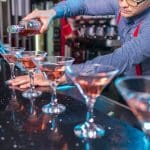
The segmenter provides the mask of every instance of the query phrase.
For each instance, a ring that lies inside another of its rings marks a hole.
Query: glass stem
[[[31,99],[30,102],[31,103],[30,110],[30,115],[33,116],[36,114],[35,106],[34,103],[35,99]]]
[[[14,87],[12,87],[12,89],[11,100],[16,101],[17,100],[16,93]]]
[[[88,100],[87,103],[87,108],[86,121],[90,123],[94,122],[93,114],[93,110],[94,104],[93,102],[96,100]]]
[[[50,84],[52,88],[52,92],[51,101],[50,103],[53,105],[56,105],[57,103],[56,89],[57,87],[55,83],[54,82],[50,83]]]
[[[93,149],[91,141],[87,138],[86,140],[85,138],[85,150],[92,150]]]
[[[8,64],[10,65],[11,77],[11,79],[15,79],[15,72],[14,74],[15,64],[13,63]]]
[[[31,71],[29,71],[30,84],[30,88],[32,92],[35,88],[34,85],[34,73]]]
[[[54,131],[56,127],[56,122],[55,118],[52,119],[51,130]]]

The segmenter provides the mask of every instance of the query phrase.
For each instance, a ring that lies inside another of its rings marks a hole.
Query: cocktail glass
[[[135,115],[141,124],[141,126],[144,132],[148,134],[150,137],[150,77],[142,76],[140,77],[134,76],[130,77],[126,77],[118,78],[115,82],[115,84],[118,90],[121,94],[129,106],[134,115]]]
[[[57,99],[56,92],[57,87],[61,78],[65,73],[66,66],[70,66],[73,62],[74,60],[75,59],[71,57],[57,56],[48,56],[43,60],[42,61],[40,60],[35,58],[33,59],[36,64],[40,69],[43,73],[47,80],[49,80],[50,87],[52,88],[52,92],[51,101],[49,104],[45,105],[42,107],[42,111],[45,113],[52,114],[58,114],[62,113],[66,109],[64,105],[60,104],[57,103]]]
[[[21,53],[26,49],[23,47],[11,47],[11,48],[6,50],[6,53],[2,54],[4,58],[8,63],[10,67],[11,73],[11,79],[14,79],[15,77],[14,69],[19,57],[20,57]]]
[[[32,58],[36,57],[36,58],[40,60],[44,59],[45,56],[46,58],[47,53],[43,51],[23,51],[21,54],[21,55],[18,60],[19,60],[27,71],[29,75],[30,81],[30,88],[24,92],[23,93],[22,95],[24,95],[22,96],[28,99],[36,98],[40,96],[42,93],[42,92],[35,89],[34,80],[34,73],[36,70],[36,66],[35,64],[32,60]]]
[[[17,62],[19,57],[20,57],[21,53],[26,49],[23,47],[11,47],[7,49],[6,48],[6,53],[2,54],[4,58],[8,63],[10,67],[11,75],[11,79],[14,79],[15,77],[15,66]],[[18,104],[16,93],[14,87],[10,88],[12,89],[11,94],[11,100],[9,102],[9,107],[11,104],[11,108],[12,106],[15,110],[18,109],[19,105],[19,102]]]
[[[82,124],[75,126],[74,131],[74,132],[78,137],[88,139],[92,139],[99,138],[105,134],[105,130],[101,125],[97,124],[94,123],[93,111],[93,107],[97,97],[100,95],[105,86],[109,84],[113,78],[118,72],[118,70],[111,66],[109,66],[98,64],[93,64],[89,65],[86,65],[86,67],[83,67],[80,71],[75,69],[74,70],[74,66],[67,67],[66,71],[67,75],[75,84],[84,98],[85,98],[85,100],[87,107],[86,121]]]

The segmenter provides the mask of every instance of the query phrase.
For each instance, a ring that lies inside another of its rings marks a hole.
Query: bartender
[[[119,69],[119,74],[130,75],[150,75],[150,45],[149,41],[150,33],[150,0],[104,0],[106,1],[100,0],[67,0],[59,3],[55,5],[55,7],[49,10],[35,10],[24,18],[24,20],[37,19],[41,21],[42,25],[40,32],[42,33],[46,31],[48,27],[48,25],[53,19],[58,18],[67,17],[71,17],[79,15],[116,15],[116,20],[118,27],[118,32],[121,38],[122,46],[110,54],[99,56],[94,59],[78,65],[73,65],[76,70],[82,70],[82,68],[86,67],[86,64],[92,64],[96,63],[114,66]],[[16,85],[20,85],[21,88],[25,88],[29,86],[28,79],[27,81],[27,76],[23,76],[17,78],[9,83]],[[35,81],[35,85],[43,85],[50,83],[43,82],[43,77],[40,81],[39,75]]]

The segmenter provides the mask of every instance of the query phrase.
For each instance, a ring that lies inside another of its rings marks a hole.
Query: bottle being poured
[[[11,34],[16,33],[17,33],[22,36],[32,36],[36,34],[40,34],[41,22],[36,19],[31,19],[33,20],[24,21],[20,21],[18,25],[11,25],[7,27],[7,32]]]

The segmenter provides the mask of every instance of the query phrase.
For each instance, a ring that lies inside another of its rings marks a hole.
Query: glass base
[[[42,108],[42,110],[44,113],[51,114],[59,114],[65,111],[66,109],[66,107],[64,105],[60,104],[53,105],[51,104],[46,104],[48,105],[44,105]]]
[[[41,96],[42,92],[41,91],[33,90],[30,89],[22,93],[22,96],[28,99],[36,98],[40,96]]]
[[[104,136],[105,132],[104,128],[100,125],[98,124],[86,122],[84,124],[80,124],[76,126],[75,125],[74,131],[75,135],[80,138],[91,139],[102,138],[100,137]]]
[[[143,121],[139,122],[142,124],[142,129],[150,138],[150,122],[145,120],[142,122]]]

